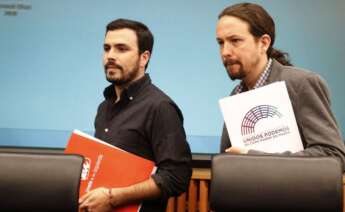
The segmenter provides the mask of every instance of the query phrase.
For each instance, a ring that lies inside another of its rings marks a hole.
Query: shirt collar
[[[269,58],[268,62],[264,70],[260,75],[259,79],[256,82],[253,88],[254,89],[258,88],[264,85],[271,71],[271,68],[272,60],[273,59]],[[235,95],[236,94],[246,91],[245,88],[244,82],[243,81],[238,85],[237,85],[233,94]]]
[[[133,100],[139,93],[142,87],[151,83],[151,80],[149,74],[146,73],[143,77],[130,84],[129,87],[122,92],[121,97],[122,98],[124,97],[130,99],[128,100]],[[114,84],[111,85],[107,87],[106,87],[103,93],[104,97],[107,99],[114,98],[116,99],[117,98],[114,86]]]

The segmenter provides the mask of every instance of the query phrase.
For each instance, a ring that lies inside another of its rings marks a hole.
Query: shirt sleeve
[[[161,102],[159,105],[153,117],[151,146],[152,146],[157,167],[158,167],[157,172],[152,177],[155,182],[160,188],[163,194],[163,198],[167,198],[171,196],[176,196],[187,190],[192,171],[191,166],[191,151],[186,139],[185,132],[183,126],[183,119],[182,114],[176,105],[171,102]]]

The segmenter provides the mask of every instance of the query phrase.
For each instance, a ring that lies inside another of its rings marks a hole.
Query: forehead
[[[249,26],[248,23],[236,17],[232,16],[222,16],[224,17],[220,18],[217,24],[216,33],[217,33],[217,37],[221,38],[223,37],[227,37],[235,35],[244,36],[250,34],[249,30]]]
[[[106,34],[104,42],[106,44],[119,44],[136,45],[137,43],[137,38],[136,34],[133,30],[125,28],[124,29],[120,29],[108,31]]]

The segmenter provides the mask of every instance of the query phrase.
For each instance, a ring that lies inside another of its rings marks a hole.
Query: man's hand
[[[133,203],[141,202],[147,199],[154,199],[160,197],[161,193],[160,188],[156,184],[152,178],[144,181],[127,187],[115,188],[109,189],[104,187],[100,187],[96,189],[92,190],[83,196],[79,200],[79,212],[110,212],[116,207]]]
[[[247,149],[243,147],[231,147],[227,149],[226,148],[225,152],[237,154],[248,154],[248,149]]]
[[[112,211],[112,207],[109,202],[110,198],[109,195],[109,191],[107,188],[101,187],[96,189],[92,190],[84,195],[79,199],[79,212],[110,212]]]

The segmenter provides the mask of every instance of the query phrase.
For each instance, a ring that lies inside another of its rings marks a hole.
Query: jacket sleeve
[[[330,156],[339,160],[343,166],[344,170],[345,158],[345,149],[343,140],[334,116],[331,110],[331,107],[329,93],[326,83],[321,79],[319,75],[313,74],[305,78],[300,84],[295,96],[291,101],[294,101],[295,108],[294,109],[296,119],[300,132],[303,143],[305,149],[302,151],[294,153],[288,152],[281,153],[282,155],[305,156]],[[260,151],[250,150],[249,154],[258,154]]]
[[[224,153],[227,148],[231,147],[231,143],[230,140],[226,127],[225,123],[224,122],[223,129],[221,137],[220,148],[220,153]]]

